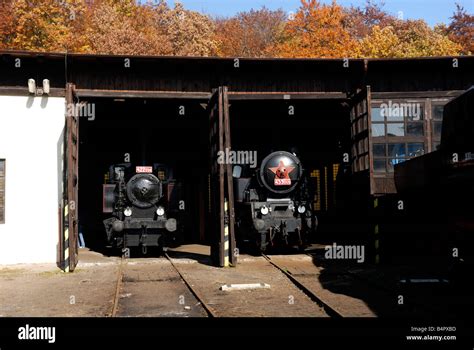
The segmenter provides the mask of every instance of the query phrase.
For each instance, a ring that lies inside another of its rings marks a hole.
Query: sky
[[[404,19],[424,19],[431,26],[441,22],[448,23],[451,16],[454,11],[456,2],[460,4],[470,13],[474,13],[474,0],[384,0],[386,10],[390,13],[396,16],[402,13]],[[299,8],[300,0],[178,0],[188,9],[193,10],[216,16],[230,16],[240,11],[246,11],[252,8],[257,9],[264,6],[270,9],[276,9],[280,8],[287,12],[294,12]],[[351,6],[349,5],[361,6],[365,4],[365,0],[338,0],[337,2],[343,6]],[[333,0],[319,0],[323,3],[331,3]],[[169,5],[175,2],[173,0],[168,0]]]

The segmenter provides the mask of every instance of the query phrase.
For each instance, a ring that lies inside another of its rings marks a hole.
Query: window
[[[394,158],[406,157],[406,151],[405,144],[403,143],[395,143],[391,144],[388,144],[388,156]]]
[[[381,108],[379,107],[373,107],[371,110],[371,114],[372,122],[384,122],[384,118],[381,114]]]
[[[386,160],[384,159],[374,159],[373,162],[374,172],[381,173],[385,173],[386,171]]]
[[[443,117],[444,107],[444,105],[436,104],[438,103],[433,103],[432,108],[432,119],[434,120],[438,120],[442,121]]]
[[[407,146],[407,153],[409,157],[416,157],[424,154],[424,144],[422,143],[408,143]]]
[[[0,224],[4,224],[5,222],[5,159],[0,159]]]
[[[433,122],[433,128],[432,126],[433,132],[433,137],[438,138],[442,137],[441,136],[442,126],[442,122],[434,121]]]
[[[423,136],[424,134],[424,127],[422,123],[407,123],[407,135],[412,136]]]
[[[444,106],[449,100],[438,100],[431,102],[431,129],[432,147],[432,151],[437,150],[441,139],[442,127],[443,116],[444,110]]]
[[[394,166],[407,160],[424,154],[425,147],[423,142],[399,142],[397,143],[374,143],[372,148],[373,160],[373,168],[375,173],[390,173],[394,171]]]
[[[390,100],[372,100],[371,117],[372,164],[374,173],[388,175],[394,171],[394,166],[409,159],[437,150],[440,144],[442,129],[444,106],[451,99],[444,97],[405,99],[401,98]]]
[[[397,164],[404,162],[407,159],[401,158],[391,158],[389,159],[388,160],[388,171],[389,173],[393,173],[394,171],[394,166]]]
[[[386,144],[374,144],[373,147],[373,156],[376,157],[385,157],[386,155]]]
[[[371,109],[372,125],[372,137],[403,137],[407,136],[422,137],[425,135],[424,120],[424,113],[425,109],[424,102],[396,101],[389,101],[378,104]]]
[[[391,123],[386,125],[387,131],[387,136],[405,136],[405,128],[403,123]]]
[[[381,123],[380,124],[372,123],[372,137],[378,137],[385,136],[385,125]]]

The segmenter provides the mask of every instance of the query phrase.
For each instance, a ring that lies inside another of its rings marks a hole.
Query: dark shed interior
[[[128,154],[133,166],[160,163],[171,166],[176,179],[183,182],[183,194],[186,205],[185,242],[209,242],[205,230],[207,183],[209,156],[209,135],[208,116],[204,105],[197,101],[173,99],[113,98],[88,98],[87,103],[94,108],[95,116],[80,118],[79,181],[79,210],[80,228],[87,246],[92,249],[102,251],[105,244],[105,233],[102,222],[102,183],[110,165],[123,163]],[[302,161],[305,169],[310,174],[319,171],[317,182],[319,192],[315,199],[315,209],[320,220],[320,237],[324,236],[324,231],[331,231],[332,224],[329,213],[334,205],[336,183],[323,178],[326,167],[326,177],[332,178],[335,164],[343,164],[344,153],[349,152],[350,146],[349,109],[343,99],[286,100],[231,100],[230,110],[232,150],[257,151],[257,163],[271,152],[278,150],[295,150]]]
[[[185,241],[196,242],[203,238],[203,231],[199,217],[204,198],[202,192],[207,181],[208,153],[208,133],[206,121],[206,111],[199,103],[179,100],[94,98],[86,101],[95,108],[95,118],[80,117],[79,179],[79,212],[80,228],[87,246],[95,250],[102,250],[105,244],[105,232],[102,222],[106,215],[102,213],[102,185],[109,166],[125,162],[129,156],[132,166],[140,165],[149,166],[155,163],[166,164],[172,168],[174,178],[183,183],[182,198],[185,202]]]

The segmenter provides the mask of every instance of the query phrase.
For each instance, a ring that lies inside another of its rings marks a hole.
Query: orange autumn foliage
[[[219,56],[236,57],[273,57],[279,53],[276,50],[276,46],[282,39],[287,16],[285,12],[281,10],[271,11],[264,7],[259,10],[251,10],[247,12],[241,12],[229,19],[216,19],[216,38]]]
[[[189,56],[316,58],[385,57],[400,57],[472,55],[474,51],[474,17],[458,5],[449,23],[431,27],[423,20],[400,20],[383,9],[383,4],[377,0],[369,0],[361,7],[343,7],[334,0],[331,4],[324,4],[319,0],[301,0],[301,5],[293,16],[281,10],[270,10],[264,7],[238,13],[228,18],[215,18],[186,8],[177,1],[174,6],[169,6],[166,0],[141,1],[135,0],[0,0],[0,49],[111,54]]]
[[[286,57],[316,57],[323,58],[346,57],[354,56],[354,54],[357,50],[357,42],[343,26],[345,17],[343,8],[334,1],[331,5],[322,5],[316,0],[301,0],[301,6],[292,20],[290,17],[285,29],[285,40],[282,44],[278,45],[278,50],[279,56]]]

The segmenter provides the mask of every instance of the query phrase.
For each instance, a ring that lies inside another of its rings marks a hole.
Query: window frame
[[[434,106],[445,105],[453,98],[448,96],[428,97],[405,97],[401,96],[394,98],[374,98],[371,102],[371,108],[375,108],[380,107],[384,103],[389,103],[390,100],[393,103],[419,103],[423,109],[423,120],[417,121],[409,121],[407,117],[403,117],[403,121],[399,120],[388,120],[385,116],[383,121],[372,121],[370,128],[371,134],[371,153],[374,149],[374,145],[381,144],[385,144],[385,152],[386,156],[382,157],[373,155],[371,158],[373,173],[376,177],[394,175],[390,170],[388,162],[390,158],[388,155],[389,144],[400,143],[404,143],[406,152],[408,149],[408,143],[422,143],[424,150],[423,154],[431,153],[436,150],[435,145],[441,141],[441,135],[434,135],[434,123],[443,120],[434,120],[433,110]],[[399,124],[404,123],[404,136],[387,136],[387,125],[392,124]],[[407,128],[409,122],[422,123],[424,134],[421,136],[411,135],[407,135]],[[373,124],[384,126],[384,136],[373,136]],[[385,159],[385,172],[380,172],[375,170],[374,161]],[[408,156],[407,151],[405,160],[413,158]]]
[[[389,100],[393,103],[419,103],[423,109],[423,119],[419,121],[409,121],[407,117],[404,117],[403,120],[388,120],[387,117],[384,117],[384,121],[376,121],[372,120],[371,130],[372,132],[372,140],[375,141],[375,140],[379,141],[384,138],[386,143],[394,142],[402,138],[405,140],[402,142],[415,142],[418,140],[426,138],[429,134],[429,130],[427,126],[428,112],[428,107],[432,108],[428,103],[428,99],[405,98],[396,98],[394,99],[374,99],[371,104],[371,108],[379,108],[384,103],[388,103]],[[404,136],[387,136],[387,129],[388,125],[401,124],[403,123]],[[408,127],[408,123],[415,123],[423,125],[423,135],[408,135],[407,132]],[[375,125],[384,125],[384,136],[374,136],[372,126]]]
[[[428,125],[430,129],[430,138],[429,142],[430,148],[430,152],[435,151],[436,149],[435,144],[439,145],[441,141],[441,137],[442,129],[440,135],[435,135],[435,123],[439,122],[442,124],[444,115],[440,120],[434,118],[433,111],[434,107],[442,105],[443,107],[452,99],[446,97],[444,98],[431,98],[429,101],[429,111],[430,117]]]
[[[426,142],[406,142],[400,141],[398,142],[385,143],[383,142],[372,142],[372,151],[376,145],[384,145],[385,155],[376,155],[374,154],[372,158],[375,165],[375,161],[384,161],[385,165],[385,171],[376,171],[374,166],[374,175],[390,174],[394,172],[389,170],[389,161],[393,159],[399,159],[404,161],[418,157],[420,155],[412,156],[408,155],[409,144],[423,144],[423,154],[426,154]],[[389,151],[390,145],[399,145],[402,144],[405,150],[405,156],[396,157],[392,156]]]

